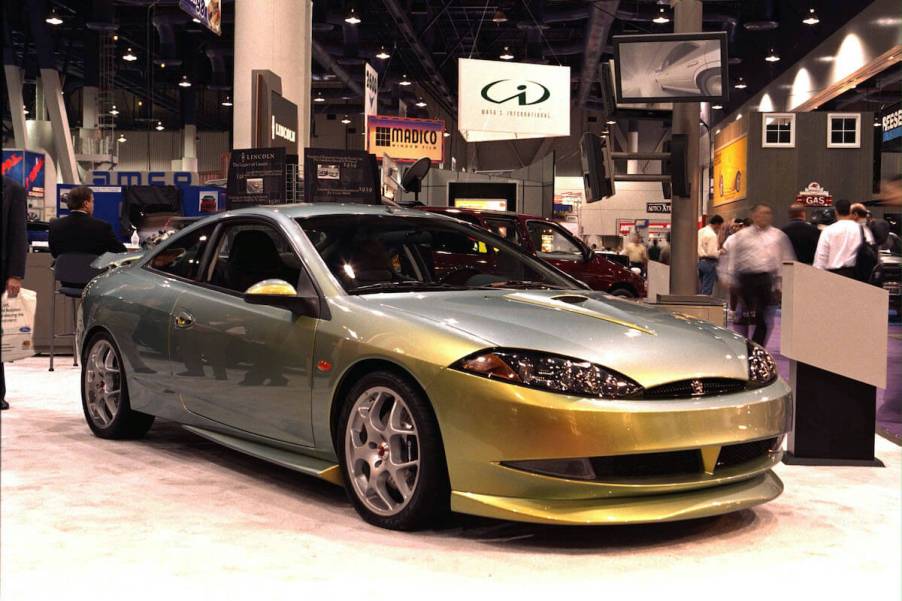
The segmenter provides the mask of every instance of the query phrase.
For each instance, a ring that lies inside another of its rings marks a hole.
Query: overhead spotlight
[[[425,108],[428,104],[420,97],[414,105],[420,108]]]
[[[346,113],[341,120],[341,122],[342,124],[347,125],[351,123],[351,121],[348,115]]]
[[[135,61],[139,58],[134,54],[133,50],[129,47],[126,52],[122,57],[124,61],[131,62]]]
[[[408,86],[412,85],[412,83],[408,78],[406,74],[404,74],[399,82],[400,87],[401,86]]]
[[[810,25],[815,25],[819,23],[819,19],[817,16],[814,8],[809,8],[809,14],[801,21],[805,24]]]
[[[137,102],[137,106],[140,107],[144,106],[143,105],[143,101],[142,100],[138,100]]]
[[[313,102],[318,103],[323,103],[327,100],[323,97],[321,92],[318,92],[317,96],[313,99]]]
[[[451,133],[447,131],[444,131],[442,136],[446,138],[451,136]]]
[[[233,103],[230,96],[227,95],[225,99],[221,102],[221,105],[225,107],[232,107]]]
[[[670,17],[666,14],[665,9],[661,7],[658,13],[652,20],[655,24],[665,24],[671,21]]]
[[[874,127],[877,128],[881,127],[882,125],[881,121],[877,118],[875,117],[873,124]]]
[[[492,21],[497,24],[501,24],[507,22],[508,20],[507,16],[501,8],[497,8],[492,18]]]
[[[734,84],[734,88],[739,89],[743,89],[747,88],[747,85],[744,81],[742,77],[739,77],[737,82]]]
[[[118,41],[119,37],[117,34],[114,34],[112,37],[113,41]]]
[[[166,67],[166,63],[164,62],[160,62],[159,64],[160,68],[165,69]]]
[[[55,8],[53,8],[48,16],[44,21],[49,24],[54,26],[58,26],[62,24],[63,20],[58,15]]]
[[[347,16],[344,20],[347,23],[354,25],[361,23],[361,20],[356,12],[354,8],[351,8]]]
[[[380,51],[374,56],[377,58],[381,60],[387,60],[391,56],[386,50],[384,46],[380,46]]]
[[[616,125],[617,121],[612,119],[609,119],[605,121],[607,125]]]
[[[514,57],[510,51],[508,46],[505,46],[502,53],[500,54],[499,58],[502,60],[512,60]]]
[[[201,23],[200,19],[199,19],[195,17],[193,19],[192,17],[192,22],[199,24]]]
[[[776,53],[774,49],[771,49],[768,55],[765,57],[765,61],[773,63],[778,62],[781,60],[779,55]]]
[[[181,79],[178,84],[180,87],[187,88],[192,86],[190,85],[192,85],[190,81],[187,77],[187,75],[183,75]]]
[[[156,130],[159,131],[163,131],[165,128],[161,121],[158,121],[156,126],[155,127]]]
[[[723,105],[719,104],[714,104],[710,107],[714,110],[721,110],[723,109]]]
[[[124,134],[120,134],[118,138],[117,137],[117,142],[121,143],[125,143],[127,140],[126,136]]]
[[[109,112],[110,115],[116,116],[120,113],[119,112],[115,104],[114,104]]]
[[[24,115],[28,115],[29,113],[29,109],[28,111],[27,106],[23,105],[23,113]]]

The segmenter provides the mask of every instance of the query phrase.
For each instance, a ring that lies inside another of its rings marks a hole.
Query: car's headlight
[[[772,383],[776,380],[778,375],[776,363],[770,353],[762,347],[754,342],[748,341],[748,348],[747,353],[748,357],[749,387],[754,388],[762,387]]]
[[[505,349],[480,352],[460,360],[451,367],[455,369],[489,378],[549,391],[582,396],[590,396],[608,399],[635,398],[643,389],[639,384],[622,375],[589,362],[561,356],[531,351]]]

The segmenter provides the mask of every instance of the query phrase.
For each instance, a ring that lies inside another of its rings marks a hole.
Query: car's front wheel
[[[121,356],[112,339],[108,334],[101,332],[93,336],[86,347],[82,365],[82,397],[84,414],[89,427],[97,437],[111,439],[124,439],[139,438],[146,434],[154,422],[154,416],[132,410],[130,406],[125,372]]]
[[[340,443],[339,454],[345,485],[356,510],[369,523],[389,529],[412,530],[434,524],[447,513],[450,493],[444,453],[438,426],[430,405],[422,393],[405,378],[389,371],[377,371],[362,377],[351,389],[345,399],[339,422],[338,435]]]

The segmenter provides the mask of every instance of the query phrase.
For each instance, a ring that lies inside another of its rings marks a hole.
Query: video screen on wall
[[[725,31],[693,34],[667,34],[624,36],[614,36],[616,71],[616,83],[618,102],[625,103],[712,101],[726,101],[728,86],[726,35]]]

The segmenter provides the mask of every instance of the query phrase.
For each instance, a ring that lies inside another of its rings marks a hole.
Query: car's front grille
[[[642,399],[675,399],[679,398],[713,396],[740,392],[746,388],[747,382],[742,380],[723,378],[702,378],[696,379],[679,381],[665,384],[646,389],[642,395]]]

